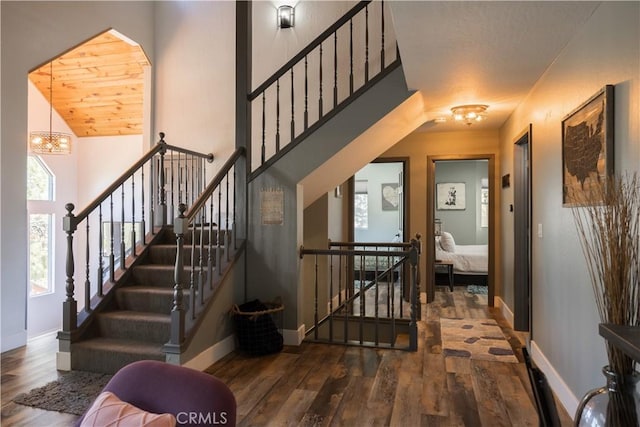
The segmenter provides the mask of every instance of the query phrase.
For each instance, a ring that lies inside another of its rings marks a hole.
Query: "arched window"
[[[29,203],[29,268],[30,296],[44,295],[53,292],[53,264],[54,256],[53,247],[53,229],[54,217],[53,213],[54,189],[54,176],[39,156],[29,155],[27,159],[27,199]]]

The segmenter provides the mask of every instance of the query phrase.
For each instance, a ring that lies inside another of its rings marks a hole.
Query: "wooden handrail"
[[[118,188],[131,177],[131,175],[141,167],[155,155],[169,149],[174,151],[207,159],[208,162],[212,162],[214,158],[213,153],[205,154],[167,144],[164,140],[165,133],[160,132],[160,141],[141,158],[128,169],[78,214],[74,216],[74,221],[77,225],[84,219],[105,200]]]
[[[269,78],[250,94],[248,96],[248,100],[252,101],[258,97],[263,92],[296,64],[323,42],[326,39],[335,32],[369,4],[371,0],[366,1],[361,1],[348,12],[317,37],[295,56],[278,70]]]

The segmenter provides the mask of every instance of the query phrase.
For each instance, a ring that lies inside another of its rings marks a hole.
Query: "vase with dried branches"
[[[637,173],[621,175],[613,175],[584,193],[578,204],[572,208],[574,218],[587,264],[597,307],[601,322],[619,325],[640,326],[640,178]],[[607,352],[609,365],[602,369],[608,381],[606,389],[594,389],[583,399],[576,415],[576,426],[580,421],[580,415],[589,395],[605,394],[608,401],[604,417],[607,426],[638,426],[638,416],[637,399],[635,395],[638,376],[634,360],[618,348],[607,343]]]

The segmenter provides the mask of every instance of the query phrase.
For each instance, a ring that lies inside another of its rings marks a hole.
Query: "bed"
[[[488,263],[488,245],[456,245],[453,236],[447,232],[442,232],[441,236],[436,237],[435,248],[436,260],[453,262],[454,282],[457,284],[468,284],[487,285]],[[436,270],[436,284],[444,284],[447,280],[446,275]]]

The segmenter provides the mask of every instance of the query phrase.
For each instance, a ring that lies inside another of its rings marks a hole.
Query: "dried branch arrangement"
[[[574,206],[572,210],[589,271],[599,315],[602,322],[620,325],[640,326],[640,179],[637,173],[620,176],[610,176],[605,182],[586,193],[578,206]],[[631,394],[609,392],[610,403],[607,409],[607,425],[637,425],[638,415]],[[619,349],[607,343],[609,369],[616,374],[622,383],[622,387],[634,388],[637,377],[635,373],[635,361]]]
[[[601,321],[606,323],[640,326],[640,178],[635,174],[620,176],[612,176],[599,186],[595,186],[593,191],[586,193],[581,206],[572,207],[572,210],[587,263],[597,306]],[[609,354],[610,367],[619,374],[631,374],[633,368],[629,362],[610,349]],[[593,200],[602,200],[594,204]]]

